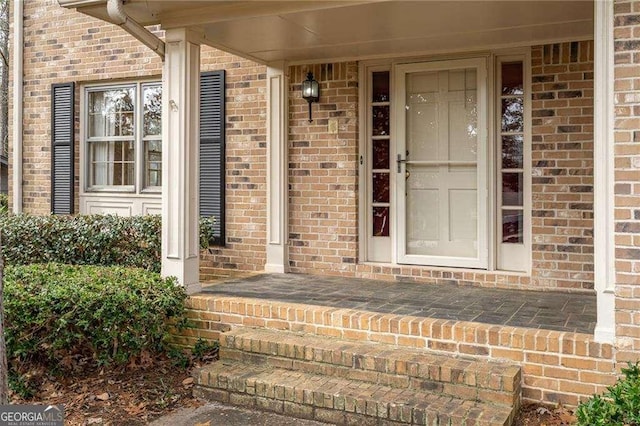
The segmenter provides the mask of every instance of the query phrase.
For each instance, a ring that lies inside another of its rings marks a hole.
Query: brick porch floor
[[[447,285],[435,285],[369,280],[352,278],[315,276],[292,274],[262,274],[248,277],[231,279],[220,283],[204,284],[203,293],[323,306],[450,320],[579,333],[593,334],[596,321],[596,294],[522,291]]]

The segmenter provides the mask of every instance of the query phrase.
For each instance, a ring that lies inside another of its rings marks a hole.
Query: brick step
[[[337,377],[324,376],[266,366],[249,365],[231,362],[221,361],[209,365],[195,372],[196,380],[195,395],[202,398],[239,405],[255,407],[302,418],[313,419],[343,425],[391,425],[410,424],[435,426],[444,425],[484,425],[510,425],[514,415],[514,410],[506,407],[459,399],[447,396],[406,389],[401,389]]]
[[[221,335],[220,359],[233,360],[249,364],[260,365],[357,380],[398,388],[406,388],[443,394],[463,399],[477,400],[510,407],[517,407],[519,403],[521,380],[520,367],[492,361],[460,358],[437,354],[421,350],[373,342],[358,342],[308,334],[241,327],[237,327]]]

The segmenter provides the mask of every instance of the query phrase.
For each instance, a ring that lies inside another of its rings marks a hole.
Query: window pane
[[[373,173],[373,202],[383,202],[385,203],[389,202],[389,173]]]
[[[523,206],[523,173],[502,173],[502,206]]]
[[[502,132],[523,132],[523,98],[510,98],[508,99],[502,99]]]
[[[523,212],[516,210],[504,210],[502,213],[502,243],[523,243]]]
[[[372,132],[373,136],[389,135],[389,106],[373,106],[373,114]]]
[[[131,88],[124,88],[89,92],[88,107],[89,120],[88,121],[88,128],[89,137],[132,136],[134,133],[134,108],[135,90],[132,86]]]
[[[389,101],[389,74],[388,70],[383,72],[373,72],[372,102],[385,102]]]
[[[509,135],[502,137],[502,169],[523,169],[523,135]]]
[[[161,97],[162,89],[161,85],[145,85],[143,88],[143,128],[144,136],[157,136],[161,135],[161,125],[162,103]]]
[[[373,207],[373,236],[380,236],[389,237],[389,207]]]
[[[134,141],[109,141],[107,142],[92,142],[89,144],[90,148],[90,186],[132,186],[135,182],[135,165],[134,160],[135,156]]]
[[[502,63],[502,95],[523,95],[523,66],[522,62],[515,62],[513,63]]]
[[[162,178],[162,142],[158,139],[153,141],[145,141],[145,187],[161,186]]]
[[[389,169],[389,139],[381,139],[377,140],[373,140],[373,165],[372,169]]]

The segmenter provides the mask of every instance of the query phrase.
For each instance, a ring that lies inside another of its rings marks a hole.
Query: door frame
[[[488,94],[489,87],[488,74],[488,60],[485,56],[472,58],[428,61],[394,65],[392,75],[395,98],[392,107],[393,136],[391,145],[392,161],[396,159],[397,155],[402,154],[400,158],[405,158],[404,153],[399,152],[399,141],[404,139],[406,129],[399,123],[404,123],[406,90],[405,85],[405,77],[408,72],[453,70],[464,68],[475,68],[477,73],[478,136],[477,183],[478,224],[477,233],[477,256],[473,258],[406,255],[406,224],[403,220],[405,216],[404,204],[400,197],[404,190],[403,180],[397,179],[402,173],[392,173],[391,185],[394,189],[392,198],[394,230],[392,234],[393,258],[394,263],[440,267],[455,267],[488,269],[489,263],[488,253],[490,220],[492,212],[488,202],[489,196],[488,173],[490,169],[489,142],[489,131],[488,120],[490,109]],[[402,172],[406,171],[406,166],[402,166]],[[393,164],[394,170],[397,164]]]

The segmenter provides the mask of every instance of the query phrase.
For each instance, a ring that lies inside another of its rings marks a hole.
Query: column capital
[[[183,27],[179,28],[170,28],[165,31],[165,43],[173,42],[186,41],[191,43],[200,45],[205,37],[204,32],[194,30],[190,28]]]

